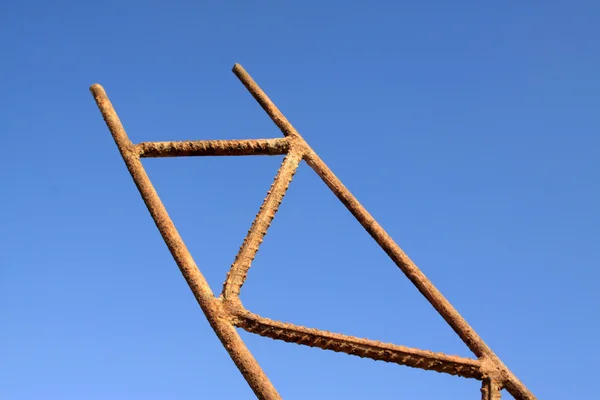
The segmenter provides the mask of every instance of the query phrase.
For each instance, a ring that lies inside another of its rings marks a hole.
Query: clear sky
[[[244,66],[326,162],[513,371],[541,399],[593,398],[597,393],[599,314],[600,169],[598,164],[600,88],[600,4],[596,1],[482,1],[257,2],[27,1],[6,0],[0,6],[2,182],[0,244],[0,398],[4,400],[155,399],[250,399],[254,396],[207,324],[146,210],[87,88],[95,82],[104,85],[133,141],[281,137],[277,129],[229,70],[237,61]],[[241,292],[247,308],[269,318],[426,349],[467,356],[471,353],[305,163],[296,176]],[[152,159],[144,162],[175,223],[214,291],[219,293],[223,279],[281,162],[281,157]],[[241,332],[247,344],[285,399],[479,399],[479,382],[270,340]]]

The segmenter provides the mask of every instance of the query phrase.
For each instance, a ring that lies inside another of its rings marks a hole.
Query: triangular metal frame
[[[147,142],[132,144],[104,90],[99,84],[92,85],[90,89],[128,169],[158,229],[211,326],[236,365],[258,398],[272,400],[281,398],[238,334],[236,327],[265,337],[407,366],[481,380],[481,395],[484,400],[500,400],[501,389],[506,389],[516,400],[532,400],[537,399],[502,362],[451,304],[410,259],[325,164],[244,69],[237,63],[233,68],[234,73],[282,132],[285,138],[249,140],[212,140],[169,142]],[[477,358],[467,358],[428,351],[324,331],[267,319],[245,309],[238,296],[253,260],[292,179],[299,165],[303,160],[310,166],[451,327]],[[269,191],[228,273],[220,296],[216,298],[176,229],[142,165],[141,158],[155,157],[204,156],[243,156],[248,155],[286,155]]]

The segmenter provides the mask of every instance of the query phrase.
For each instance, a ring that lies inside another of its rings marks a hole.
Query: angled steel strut
[[[242,67],[237,63],[233,68],[234,73],[282,132],[285,138],[246,140],[211,140],[168,142],[147,142],[132,144],[104,90],[99,84],[92,85],[90,89],[128,169],[160,233],[211,326],[235,364],[259,399],[272,400],[281,398],[276,390],[238,334],[236,327],[265,337],[408,366],[482,381],[481,394],[483,400],[498,400],[504,388],[517,400],[532,400],[537,399],[503,363],[457,311],[332,172]],[[246,310],[242,305],[239,295],[253,260],[298,167],[303,160],[310,166],[451,327],[477,358],[465,358],[319,330],[268,319]],[[150,157],[211,156],[244,156],[249,155],[286,155],[267,195],[228,273],[220,297],[215,297],[175,227],[142,165],[141,158]]]

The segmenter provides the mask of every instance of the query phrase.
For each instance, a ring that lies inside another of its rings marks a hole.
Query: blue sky
[[[7,1],[0,6],[0,31],[2,88],[0,128],[4,149],[0,162],[2,185],[0,275],[0,398],[9,400],[254,398],[206,322],[150,218],[87,89],[96,81],[105,87],[133,141],[280,137],[280,133],[229,70],[236,61],[242,64],[340,178],[513,371],[541,399],[589,398],[595,391],[598,348],[600,201],[598,157],[600,89],[600,3],[592,1],[458,2],[247,2]],[[307,166],[301,165],[241,293],[247,308],[270,318],[431,350],[470,356],[464,345]],[[203,273],[216,292],[282,160],[278,157],[150,159],[143,163]],[[285,399],[478,398],[479,382],[283,343],[242,333],[244,339]]]

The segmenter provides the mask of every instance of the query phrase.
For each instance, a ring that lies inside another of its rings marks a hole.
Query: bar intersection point
[[[130,173],[161,235],[208,321],[228,353],[257,397],[266,400],[282,399],[238,334],[236,328],[274,339],[398,364],[482,381],[481,400],[500,400],[502,388],[506,390],[517,400],[535,400],[536,398],[501,361],[458,312],[401,249],[325,164],[245,70],[237,63],[233,68],[233,72],[282,132],[285,138],[246,140],[210,140],[167,142],[146,142],[134,144],[130,141],[104,89],[98,84],[91,85],[90,90]],[[299,165],[303,160],[308,164],[451,327],[477,358],[467,358],[344,335],[267,319],[244,309],[239,295],[254,258]],[[141,158],[158,157],[280,155],[285,157],[272,185],[226,277],[221,295],[215,296],[176,229],[142,165]]]

